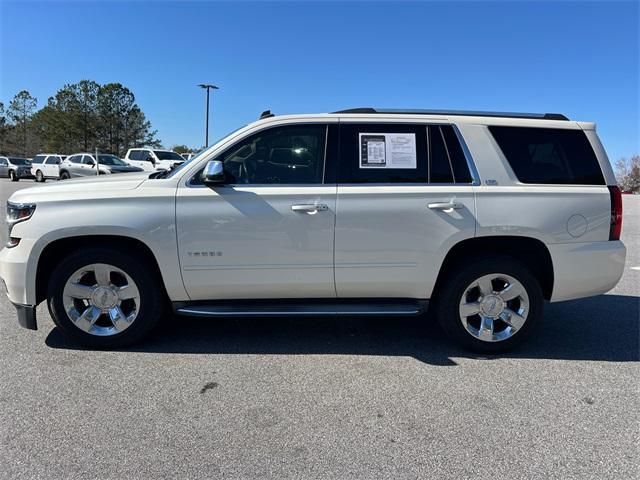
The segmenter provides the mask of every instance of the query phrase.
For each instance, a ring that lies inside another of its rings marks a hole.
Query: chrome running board
[[[175,306],[175,312],[180,315],[202,317],[227,317],[231,316],[246,317],[314,316],[338,315],[351,316],[413,316],[422,314],[426,309],[426,301],[387,302],[364,302],[332,303],[328,302],[316,303],[291,303],[283,302],[263,304],[259,303],[239,303],[184,304]]]

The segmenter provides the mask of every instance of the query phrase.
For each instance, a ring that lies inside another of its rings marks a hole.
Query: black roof
[[[450,110],[437,110],[415,109],[383,109],[367,107],[356,108],[341,110],[331,113],[372,114],[412,114],[435,115],[479,116],[488,117],[514,118],[531,119],[562,120],[566,121],[570,119],[561,113],[527,113],[505,112],[472,111]]]

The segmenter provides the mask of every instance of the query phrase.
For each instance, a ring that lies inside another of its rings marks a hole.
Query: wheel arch
[[[432,297],[436,298],[438,289],[442,287],[448,273],[458,266],[471,259],[487,255],[496,254],[509,256],[520,261],[530,269],[538,281],[542,290],[545,299],[550,300],[552,296],[554,283],[554,272],[552,258],[547,246],[540,240],[531,237],[515,236],[483,236],[464,240],[451,247],[443,260],[433,291]]]
[[[137,258],[141,258],[150,266],[160,285],[164,296],[168,298],[166,287],[158,262],[151,249],[142,241],[136,238],[118,235],[85,235],[59,238],[47,244],[39,255],[36,271],[35,287],[36,291],[36,305],[45,299],[48,283],[52,273],[61,260],[69,254],[78,250],[78,242],[80,238],[85,246],[113,248],[126,252],[133,252]]]

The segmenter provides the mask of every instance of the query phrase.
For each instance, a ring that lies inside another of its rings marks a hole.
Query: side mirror
[[[203,177],[203,183],[207,185],[219,185],[225,183],[225,177],[224,173],[223,164],[221,161],[211,160],[206,165],[202,175]]]

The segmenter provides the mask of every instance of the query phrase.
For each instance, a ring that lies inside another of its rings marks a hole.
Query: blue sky
[[[323,112],[358,106],[551,112],[562,112],[574,119],[595,121],[611,159],[640,153],[639,127],[639,2],[593,2],[345,2],[232,3],[210,2],[33,2],[0,0],[0,101],[7,103],[16,92],[25,88],[38,98],[39,107],[64,84],[90,78],[102,83],[119,81],[131,89],[165,145],[181,144],[198,147],[204,143],[204,93],[195,85],[206,81],[221,86],[213,96],[211,139],[255,119],[267,107],[276,113]]]

